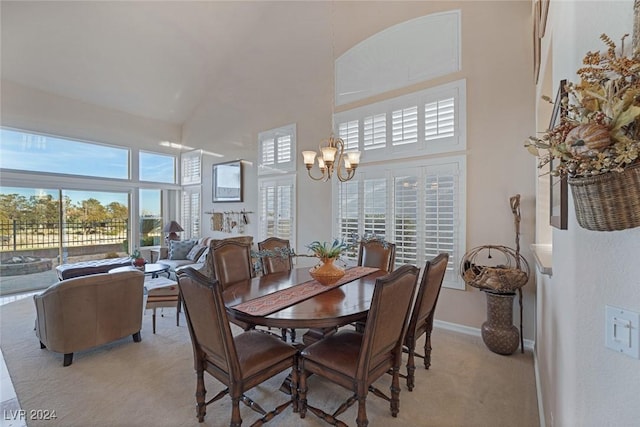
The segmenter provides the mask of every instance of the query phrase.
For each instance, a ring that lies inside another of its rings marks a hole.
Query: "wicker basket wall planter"
[[[576,215],[579,225],[586,229],[596,231],[611,231],[628,229],[640,226],[640,163],[627,168],[622,173],[612,172],[587,178],[567,178],[572,191]]]

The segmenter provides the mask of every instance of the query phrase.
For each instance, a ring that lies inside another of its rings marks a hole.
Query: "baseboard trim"
[[[544,403],[541,390],[542,390],[538,360],[537,353],[536,351],[533,351],[534,361],[534,370],[536,386],[537,401],[538,405],[539,419],[539,423],[540,427],[546,427],[545,414],[544,407]]]
[[[434,327],[438,327],[443,329],[461,333],[473,336],[481,337],[481,330],[478,328],[471,327],[454,323],[438,320],[434,320]],[[526,339],[524,341],[524,347],[525,349],[533,351],[535,343],[535,341]]]

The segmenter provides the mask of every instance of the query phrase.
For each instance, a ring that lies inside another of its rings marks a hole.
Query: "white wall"
[[[640,228],[613,232],[597,232],[585,230],[578,225],[574,211],[573,201],[570,196],[568,231],[553,229],[553,274],[552,278],[539,276],[536,345],[536,355],[545,414],[544,419],[547,426],[636,426],[640,421],[640,361],[605,348],[605,304],[640,312]],[[576,82],[575,71],[580,67],[582,58],[587,51],[604,50],[605,46],[599,39],[600,33],[606,33],[616,42],[625,33],[631,34],[633,29],[633,0],[621,1],[551,2],[549,39],[551,44],[554,88],[562,77]]]

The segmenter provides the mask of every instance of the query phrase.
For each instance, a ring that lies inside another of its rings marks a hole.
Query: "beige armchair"
[[[41,348],[47,348],[52,351],[64,354],[63,366],[69,366],[73,359],[73,353],[101,345],[132,335],[135,342],[141,341],[140,331],[142,323],[144,274],[139,271],[125,271],[116,273],[104,273],[67,279],[52,285],[42,293],[34,296],[37,317],[35,332],[41,343]]]

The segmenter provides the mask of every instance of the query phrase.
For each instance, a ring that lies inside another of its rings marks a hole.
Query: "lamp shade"
[[[184,231],[184,230],[175,220],[171,221],[166,225],[165,226],[163,230],[165,232],[171,233],[180,232]]]

